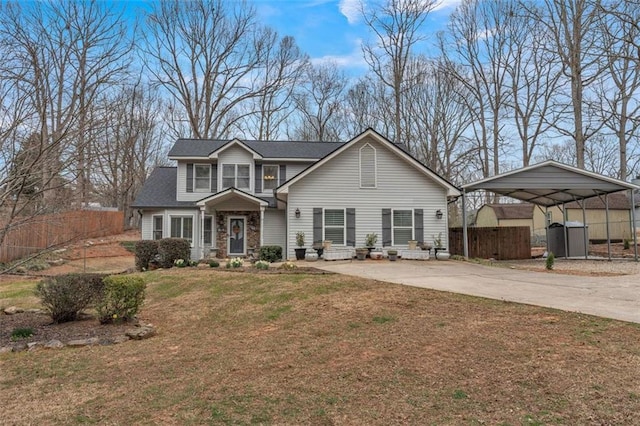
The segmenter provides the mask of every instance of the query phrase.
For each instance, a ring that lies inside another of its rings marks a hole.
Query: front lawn
[[[640,328],[636,325],[589,316],[336,275],[283,274],[253,274],[212,270],[178,269],[146,273],[148,298],[140,316],[157,327],[157,337],[110,346],[0,354],[0,422],[10,424],[65,424],[88,423],[113,424],[398,424],[636,424],[640,405]],[[7,307],[12,299],[31,302],[22,282],[13,291],[8,283],[0,282],[1,300]]]

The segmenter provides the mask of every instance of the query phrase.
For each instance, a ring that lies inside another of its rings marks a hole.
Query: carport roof
[[[551,160],[547,161],[461,186],[465,192],[471,192],[477,190],[487,190],[502,195],[543,206],[549,207],[573,201],[626,190],[639,190],[639,186]]]

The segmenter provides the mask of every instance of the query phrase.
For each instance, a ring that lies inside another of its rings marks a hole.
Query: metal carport
[[[466,193],[478,190],[487,190],[498,194],[534,204],[546,208],[562,205],[565,212],[564,203],[575,201],[581,204],[583,212],[583,222],[586,222],[584,204],[582,200],[593,197],[604,197],[609,260],[611,256],[609,229],[609,215],[607,195],[611,193],[629,190],[631,203],[631,219],[635,260],[638,261],[637,240],[634,226],[635,222],[634,205],[634,190],[639,190],[640,186],[581,169],[551,160],[540,163],[467,184],[462,186],[463,233],[464,255],[468,258],[468,251],[466,205]],[[584,233],[585,245],[588,245],[586,230]]]

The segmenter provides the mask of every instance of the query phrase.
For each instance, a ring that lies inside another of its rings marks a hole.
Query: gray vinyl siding
[[[263,241],[264,245],[278,245],[285,249],[286,237],[286,227],[285,214],[284,210],[267,209],[264,213],[264,223],[263,232],[264,230]]]
[[[196,164],[211,164],[210,160],[197,161],[192,161],[178,162],[177,169],[177,201],[197,201],[210,195],[212,193],[199,191],[197,192],[186,192],[187,184],[186,186],[187,176],[187,163]]]
[[[287,257],[292,258],[294,254],[296,232],[301,231],[307,235],[307,246],[310,246],[313,234],[313,207],[336,209],[355,208],[355,237],[356,247],[364,246],[366,233],[378,233],[378,246],[382,246],[382,209],[423,209],[424,242],[432,243],[434,237],[442,233],[443,244],[448,245],[446,189],[412,166],[386,146],[370,138],[366,138],[323,165],[289,188],[287,214],[290,226],[287,243],[288,248]],[[377,188],[360,188],[359,157],[359,149],[367,142],[375,147],[377,155]],[[442,219],[436,219],[435,213],[438,208],[446,213]],[[295,218],[296,207],[300,209],[300,218]]]
[[[141,220],[141,236],[143,240],[149,240],[153,238],[153,216],[162,215],[163,217],[163,238],[167,238],[170,237],[170,220],[171,216],[193,216],[193,241],[191,251],[191,257],[193,260],[197,260],[201,258],[200,235],[201,220],[200,217],[199,210],[195,209],[166,209],[164,210],[153,210],[145,211]]]
[[[153,240],[153,216],[159,215],[163,216],[163,237],[167,236],[166,231],[166,219],[164,213],[166,212],[163,210],[152,210],[148,211],[145,211],[141,219],[141,240]]]
[[[291,163],[280,161],[276,161],[272,162],[268,160],[264,160],[262,164],[265,165],[279,165],[277,166],[286,165],[286,174],[285,179],[288,180],[290,179],[314,163],[315,162],[301,163],[299,162]],[[267,190],[260,193],[255,194],[258,196],[273,196],[273,191]]]

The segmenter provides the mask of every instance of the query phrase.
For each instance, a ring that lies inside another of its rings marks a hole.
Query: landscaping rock
[[[5,347],[0,347],[0,354],[8,352],[12,352],[13,348],[12,346],[3,346]]]
[[[24,311],[24,309],[15,306],[12,306],[5,308],[3,312],[7,315],[12,315],[25,312]]]
[[[92,337],[94,338],[81,339],[77,339],[68,341],[66,345],[74,347],[83,346],[89,346],[98,344],[100,341],[100,339],[96,337]]]
[[[26,344],[29,352],[32,352],[37,350],[43,348],[43,343],[41,342],[31,342]]]
[[[62,259],[53,259],[51,260],[47,260],[47,263],[51,266],[59,266],[64,264],[66,260]]]
[[[154,327],[150,324],[145,325],[141,324],[135,328],[129,329],[125,332],[126,336],[130,337],[132,339],[137,340],[141,340],[149,338],[155,335],[155,331]]]
[[[14,345],[12,349],[12,352],[19,352],[26,351],[28,348],[27,343],[23,342],[19,342]]]
[[[54,339],[49,341],[44,344],[44,348],[49,349],[59,349],[64,347],[65,346],[61,341]]]
[[[27,309],[24,311],[25,313],[40,314],[47,314],[47,312],[45,310],[36,308],[30,308],[32,309]]]
[[[130,338],[130,337],[126,335],[120,335],[122,336],[117,336],[112,339],[113,344],[118,344],[123,343],[131,339]]]

